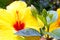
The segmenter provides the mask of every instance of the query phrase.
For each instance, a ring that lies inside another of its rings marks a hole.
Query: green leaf
[[[47,21],[47,24],[50,24],[56,21],[58,17],[58,15],[56,11],[50,10],[52,11],[48,11],[48,16],[46,17]]]
[[[43,8],[42,14],[45,18],[47,15],[47,11],[44,9]]]
[[[47,19],[46,21],[47,13],[47,12],[44,8],[41,15],[43,16],[39,17],[44,24],[47,25]]]
[[[41,15],[38,16],[40,19],[44,24],[45,25],[47,25],[47,19],[46,21],[47,13],[47,12],[44,8],[41,14]]]
[[[41,28],[40,29],[40,33],[42,37],[44,35],[45,27]]]
[[[31,10],[32,14],[36,19],[37,17],[38,12],[37,9],[32,5],[31,5]]]
[[[53,15],[54,14],[50,14],[49,16],[51,20],[53,16]]]
[[[30,28],[26,29],[24,29],[17,32],[16,31],[16,35],[25,36],[41,36],[39,32],[37,30]]]
[[[52,37],[58,39],[60,39],[60,29],[56,29],[51,32],[47,32],[45,33]]]
[[[38,15],[38,17],[46,26],[47,23],[45,19],[46,18],[41,15]]]

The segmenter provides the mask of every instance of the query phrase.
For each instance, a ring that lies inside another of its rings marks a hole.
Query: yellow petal
[[[0,40],[17,40],[15,35],[13,34],[11,30],[6,30],[4,31],[0,30]]]
[[[4,9],[0,9],[0,20],[3,20],[8,23],[13,24],[15,21],[15,17],[13,20],[13,17]]]
[[[0,20],[0,40],[17,40],[16,35],[14,35],[14,31],[15,32],[13,27],[8,23],[7,23],[4,21]]]
[[[12,30],[0,30],[0,40],[17,40],[16,35],[15,36]],[[0,26],[3,27],[5,26]]]
[[[14,33],[15,32],[14,29],[10,23],[12,22],[11,16],[7,13],[5,9],[0,9],[0,40],[15,40],[16,38],[15,39],[16,35],[15,37]]]
[[[58,16],[60,19],[60,8],[57,9]]]
[[[24,8],[28,7],[27,6],[27,4],[23,1],[16,1],[7,6],[7,10],[18,10]]]
[[[11,24],[8,23],[2,20],[0,20],[0,30],[14,30]],[[1,26],[2,26],[2,27],[1,28]]]
[[[51,24],[49,30],[50,32],[58,28],[60,28],[58,22],[57,21]]]
[[[27,6],[27,4],[23,1],[14,1],[14,2],[7,6],[7,11],[13,15],[11,16],[15,16],[16,19],[17,13],[16,14],[17,10],[20,17],[20,19],[21,19],[25,16],[21,14],[25,12],[23,12],[24,10]],[[19,13],[20,11],[20,15]]]
[[[17,12],[20,12],[18,14],[19,20],[21,20],[25,17],[26,13],[25,14],[26,10],[25,12],[26,8],[22,9],[21,9]]]

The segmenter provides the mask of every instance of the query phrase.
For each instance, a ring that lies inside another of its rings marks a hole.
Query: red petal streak
[[[16,14],[18,14],[20,12],[16,10]]]
[[[22,29],[24,29],[25,24],[20,21],[20,22],[17,21],[14,25],[15,30],[18,31]]]

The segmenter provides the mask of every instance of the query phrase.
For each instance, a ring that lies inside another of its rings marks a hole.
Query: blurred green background
[[[0,0],[0,8],[6,8],[6,6],[10,4],[12,2],[16,0]]]
[[[31,5],[31,4],[35,6],[39,12],[43,10],[41,9],[52,10],[57,10],[55,9],[60,8],[60,0],[21,0],[24,1],[29,5]],[[17,0],[0,0],[0,8],[6,8],[6,6],[10,4],[12,2]]]

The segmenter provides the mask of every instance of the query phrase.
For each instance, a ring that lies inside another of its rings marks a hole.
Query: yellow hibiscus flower
[[[22,1],[16,1],[14,2],[9,5],[8,5],[6,9],[0,9],[0,39],[3,40],[17,40],[16,35],[14,35],[15,32],[25,28],[33,28],[37,30],[39,30],[38,23],[36,19],[32,16],[31,9],[31,8],[26,6],[28,5],[24,2]],[[42,22],[41,21],[41,23],[42,23]]]
[[[24,28],[33,28],[38,30],[39,29],[37,21],[32,15],[31,11],[31,7],[27,7],[27,4],[24,2],[20,1],[16,1],[7,6],[7,11],[12,14],[14,13],[16,17],[17,16],[17,17],[18,18],[14,17],[19,20],[16,21],[20,20],[19,21],[24,24]],[[40,20],[41,24],[44,24],[41,22]]]

